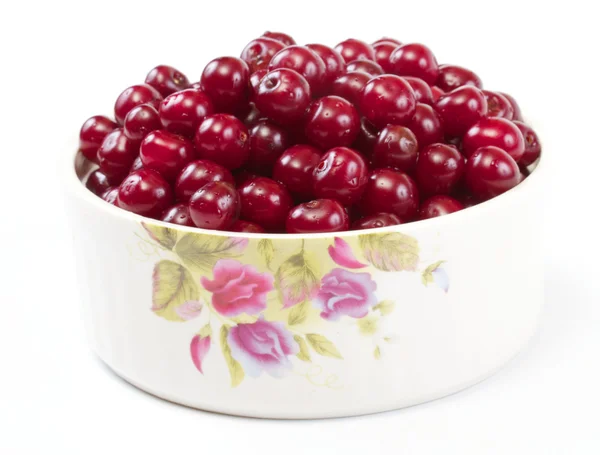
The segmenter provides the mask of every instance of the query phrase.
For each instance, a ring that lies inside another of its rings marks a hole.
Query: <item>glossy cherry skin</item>
[[[127,176],[119,186],[117,204],[122,209],[144,216],[155,218],[160,216],[164,210],[172,204],[173,197],[171,188],[166,180],[156,171],[149,169],[142,169],[133,172]]]
[[[372,77],[379,75],[384,74],[384,70],[382,68],[379,64],[373,61],[369,60],[354,60],[346,65],[346,72],[362,71],[368,74]]]
[[[191,141],[181,136],[161,130],[157,130],[147,135],[140,145],[140,157],[144,168],[156,170],[160,174],[168,181],[173,183],[183,167],[195,158],[195,152],[194,147]]]
[[[520,121],[514,121],[513,123],[518,127],[524,139],[524,144],[525,148],[524,153],[519,161],[520,166],[528,166],[536,161],[541,156],[541,145],[537,135],[532,128]]]
[[[301,204],[291,209],[286,221],[286,232],[291,233],[310,233],[347,231],[349,228],[349,218],[345,209],[338,201],[330,199],[319,199]]]
[[[488,117],[482,119],[471,127],[465,134],[462,140],[462,152],[468,157],[481,147],[488,146],[493,146],[501,148],[505,151],[517,162],[521,159],[525,151],[525,144],[523,136],[518,127],[513,123],[506,119],[493,117]]]
[[[97,162],[97,153],[104,139],[109,133],[117,128],[118,124],[106,117],[98,115],[99,116],[94,116],[85,121],[80,130],[79,143],[79,149],[84,156],[89,160],[93,162]]]
[[[261,69],[267,69],[268,66],[273,56],[285,47],[285,44],[277,40],[266,37],[262,37],[253,40],[244,48],[240,56],[248,65],[251,73]]]
[[[440,97],[446,93],[443,90],[436,86],[432,86],[431,85],[432,99],[434,103],[437,102]]]
[[[203,91],[212,101],[217,112],[235,113],[247,105],[250,92],[249,83],[250,71],[248,65],[244,60],[234,57],[220,57],[209,62],[203,71],[200,82]]]
[[[371,172],[362,198],[359,204],[360,211],[364,215],[372,215],[384,212],[394,214],[404,221],[410,221],[416,216],[419,206],[419,193],[417,185],[411,177],[404,173],[389,169],[377,169]]]
[[[212,230],[227,230],[239,217],[241,205],[240,197],[234,186],[228,183],[220,181],[215,181],[207,184],[200,189],[190,198],[189,205],[189,210],[190,216],[194,224],[200,228]]]
[[[273,171],[273,179],[281,183],[297,198],[303,200],[314,198],[314,191],[312,175],[315,168],[319,162],[321,157],[321,151],[313,146],[298,144],[289,148],[280,156],[275,164]]]
[[[160,105],[159,114],[162,126],[169,132],[192,138],[199,124],[208,116],[213,114],[215,109],[211,100],[207,95],[200,90],[196,89],[188,89],[174,93],[166,97]]]
[[[286,187],[274,180],[264,177],[257,177],[244,182],[239,188],[239,192],[241,200],[241,217],[245,220],[259,224],[268,231],[275,232],[282,230],[284,226],[287,215],[292,205],[292,199]]]
[[[249,103],[248,110],[243,116],[239,116],[240,120],[249,128],[250,128],[257,124],[261,120],[266,119],[260,112],[253,103]]]
[[[361,218],[352,224],[352,230],[357,230],[379,228],[389,226],[397,225],[402,223],[401,219],[397,215],[390,213],[378,213]]]
[[[397,47],[392,53],[389,58],[392,73],[401,76],[412,76],[420,78],[429,84],[433,84],[437,79],[439,70],[437,61],[431,50],[423,44],[415,43],[409,43]]]
[[[218,164],[208,160],[196,160],[189,163],[182,168],[175,182],[174,189],[177,200],[183,202],[188,202],[193,194],[205,185],[211,182],[220,181],[235,185],[234,178],[228,169]]]
[[[131,109],[125,118],[123,129],[125,135],[132,140],[137,141],[141,141],[149,133],[162,127],[158,111],[153,106],[146,104],[142,104]]]
[[[114,108],[115,118],[118,124],[122,125],[127,114],[136,106],[143,104],[148,104],[158,109],[159,105],[163,98],[163,96],[153,87],[147,84],[141,84],[132,86],[123,91],[116,100]]]
[[[520,108],[515,98],[510,95],[506,93],[500,92],[496,92],[503,96],[508,100],[511,105],[513,109],[513,120],[522,121],[523,121],[522,113]]]
[[[250,149],[249,158],[246,166],[250,170],[262,175],[271,175],[275,163],[281,155],[290,145],[287,131],[282,127],[265,120],[261,120],[250,131]]]
[[[472,86],[464,86],[456,89],[451,92],[444,95],[435,103],[434,107],[442,120],[446,134],[452,136],[461,136],[483,117],[487,114],[487,103],[484,95],[480,90]]]
[[[375,54],[375,62],[378,63],[385,72],[386,73],[391,73],[392,69],[393,69],[390,63],[389,58],[392,53],[400,44],[397,44],[392,41],[381,40],[372,44]]]
[[[325,83],[326,67],[324,62],[316,53],[306,46],[293,45],[285,48],[275,54],[269,64],[269,71],[285,68],[294,70],[303,76],[309,84],[312,95],[319,95],[325,91]]]
[[[395,48],[403,44],[398,40],[393,38],[387,37],[383,37],[374,42],[372,44],[373,47],[377,45],[377,44],[386,43],[390,43],[395,45]]]
[[[192,220],[189,211],[189,207],[187,203],[178,203],[166,209],[161,215],[160,220],[166,222],[182,226],[187,226],[194,227],[195,225]]]
[[[265,75],[269,72],[266,68],[255,72],[250,75],[249,80],[250,89],[249,98],[253,100],[260,84],[260,82]]]
[[[425,104],[417,103],[414,114],[411,120],[407,123],[407,127],[413,132],[417,139],[418,144],[421,150],[427,146],[427,145],[438,142],[442,142],[444,138],[444,132],[441,119],[432,106]]]
[[[329,91],[334,81],[345,72],[345,63],[341,55],[335,50],[322,44],[308,44],[306,46],[317,54],[321,58],[325,65],[325,74],[322,87],[324,91]]]
[[[295,45],[296,43],[294,39],[289,35],[281,32],[275,32],[267,31],[261,36],[269,38],[274,39],[281,42],[285,45],[288,46]]]
[[[143,164],[140,157],[139,158],[139,154],[135,159],[130,168],[129,172],[132,172],[143,168]]]
[[[119,187],[117,186],[115,187],[110,187],[104,191],[105,192],[100,195],[101,199],[108,203],[112,205],[117,206],[117,200],[119,191]]]
[[[424,201],[421,205],[419,212],[419,219],[429,219],[445,215],[459,211],[465,208],[463,204],[458,200],[446,195],[435,195]]]
[[[86,183],[86,188],[96,195],[99,196],[103,194],[107,190],[111,187],[109,180],[100,170],[94,170],[88,177]]]
[[[412,173],[416,165],[419,147],[417,139],[411,130],[405,127],[398,125],[387,125],[379,134],[373,150],[372,161],[374,167],[387,167],[399,170],[403,172]]]
[[[356,60],[375,60],[375,54],[373,48],[366,42],[355,39],[348,39],[341,42],[333,48],[342,56],[346,64]]]
[[[306,115],[305,132],[306,136],[312,144],[324,150],[338,146],[350,146],[356,138],[359,131],[360,117],[355,107],[345,99],[337,96],[325,96],[313,102],[310,107]]]
[[[331,90],[332,94],[343,98],[355,105],[358,105],[361,95],[362,90],[371,78],[369,74],[362,72],[350,72],[339,77],[333,82]]]
[[[363,116],[360,120],[360,125],[359,132],[355,141],[352,147],[362,153],[365,157],[369,158],[372,156],[375,145],[377,141],[379,132],[377,128],[369,121],[365,118]]]
[[[465,164],[465,159],[455,147],[450,145],[439,143],[434,143],[421,150],[416,167],[416,171],[415,175],[421,192],[426,195],[443,194],[449,194],[458,184],[464,172]]]
[[[213,161],[231,170],[236,169],[244,165],[248,160],[250,151],[249,150],[250,143],[248,129],[242,122],[232,115],[226,114],[215,114],[205,118],[199,126],[194,139],[195,148],[200,158]]]
[[[98,163],[103,173],[112,180],[121,180],[128,172],[139,152],[139,141],[133,141],[124,134],[123,130],[119,128],[114,130],[105,137],[98,151],[97,156]]]
[[[404,80],[409,83],[415,95],[416,102],[419,103],[429,104],[433,104],[433,96],[432,91],[430,87],[426,82],[419,78],[410,76],[403,76]]]
[[[508,120],[512,120],[514,116],[514,110],[511,104],[505,96],[499,93],[486,90],[482,90],[487,102],[488,108],[488,117],[497,117],[504,118]]]
[[[459,66],[445,64],[439,66],[439,74],[434,84],[446,92],[449,92],[463,86],[471,85],[481,89],[483,85],[481,79],[472,71]]]
[[[405,124],[411,119],[415,112],[416,102],[414,92],[408,83],[401,77],[395,75],[385,74],[369,80],[361,92],[359,106],[362,113],[367,119],[377,127],[382,128],[389,124]]]
[[[151,70],[146,77],[145,83],[153,87],[164,97],[165,97],[175,92],[188,88],[190,85],[188,78],[182,73],[173,67],[165,65],[159,65]]]
[[[521,174],[518,166],[514,159],[505,151],[497,147],[491,146],[487,146],[477,150],[468,158],[465,171],[465,181],[467,186],[474,196],[480,199],[488,199],[499,195],[516,186],[521,181]]]
[[[258,224],[243,220],[238,220],[228,229],[233,232],[257,233],[266,233],[265,229]]]
[[[257,91],[255,95],[255,103],[259,111],[276,123],[284,125],[290,125],[302,121],[306,110],[311,102],[311,90],[309,85],[305,78],[297,72],[293,70],[283,68],[268,72],[261,80]]]

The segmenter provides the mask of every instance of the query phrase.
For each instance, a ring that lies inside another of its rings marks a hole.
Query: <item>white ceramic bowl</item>
[[[447,395],[483,380],[516,355],[534,332],[543,297],[541,240],[543,164],[515,189],[483,204],[439,218],[367,231],[332,234],[294,235],[224,233],[169,225],[118,209],[90,193],[78,179],[86,170],[82,158],[70,156],[65,170],[73,222],[82,303],[91,345],[102,360],[127,381],[156,396],[192,407],[236,415],[277,418],[311,418],[355,415],[406,407]]]

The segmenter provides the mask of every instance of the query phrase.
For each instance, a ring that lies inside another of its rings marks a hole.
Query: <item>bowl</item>
[[[230,233],[175,226],[127,212],[106,203],[86,189],[80,179],[91,169],[80,154],[69,154],[65,168],[83,313],[92,349],[117,374],[135,386],[161,398],[195,408],[229,414],[268,418],[319,418],[357,415],[411,406],[454,393],[488,377],[518,353],[533,334],[543,298],[543,275],[541,243],[543,165],[539,165],[524,182],[499,197],[456,213],[424,221],[364,231],[307,235]]]

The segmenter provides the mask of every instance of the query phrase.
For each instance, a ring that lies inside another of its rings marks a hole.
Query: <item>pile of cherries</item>
[[[88,176],[86,187],[109,203],[137,214],[185,226],[242,232],[329,232],[387,226],[448,214],[496,196],[518,185],[528,174],[527,167],[537,160],[542,150],[535,132],[523,123],[519,107],[511,95],[483,90],[480,78],[470,70],[454,65],[439,65],[430,49],[421,44],[403,44],[387,37],[370,44],[351,38],[332,48],[321,44],[296,45],[290,35],[269,32],[247,44],[239,57],[219,57],[206,65],[199,81],[191,84],[186,76],[172,67],[160,65],[150,71],[144,83],[127,88],[115,101],[115,121],[98,115],[86,120],[80,131],[80,152],[99,167]]]

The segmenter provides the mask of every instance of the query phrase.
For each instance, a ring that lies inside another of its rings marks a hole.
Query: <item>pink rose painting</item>
[[[203,374],[203,370],[202,365],[204,358],[208,353],[210,349],[211,337],[207,336],[203,337],[199,335],[197,335],[192,338],[190,345],[190,353],[194,364],[199,371]]]
[[[351,272],[340,268],[336,268],[322,278],[320,289],[316,297],[313,301],[313,305],[321,310],[321,317],[331,320],[335,320],[344,315],[356,318],[361,318],[367,315],[370,308],[376,304],[377,300],[374,292],[377,287],[376,283],[371,279],[370,273],[361,273]]]
[[[335,263],[343,267],[354,269],[362,268],[366,267],[366,264],[359,262],[356,258],[349,244],[344,240],[338,237],[334,237],[334,245],[328,246],[328,251],[330,256]]]
[[[267,293],[274,289],[273,285],[274,277],[268,273],[260,273],[252,265],[245,265],[233,259],[221,259],[215,265],[213,271],[213,281],[203,276],[201,280],[202,286],[208,291],[212,293],[212,306],[220,314],[227,317],[234,317],[243,313],[250,315],[258,314],[266,308],[267,298]]]
[[[297,354],[299,350],[298,344],[294,340],[292,334],[287,331],[283,322],[271,322],[260,319],[253,323],[247,324],[239,324],[230,329],[227,340],[231,350],[232,357],[240,363],[247,374],[253,377],[258,377],[263,371],[274,377],[280,378],[293,367],[288,356]]]

